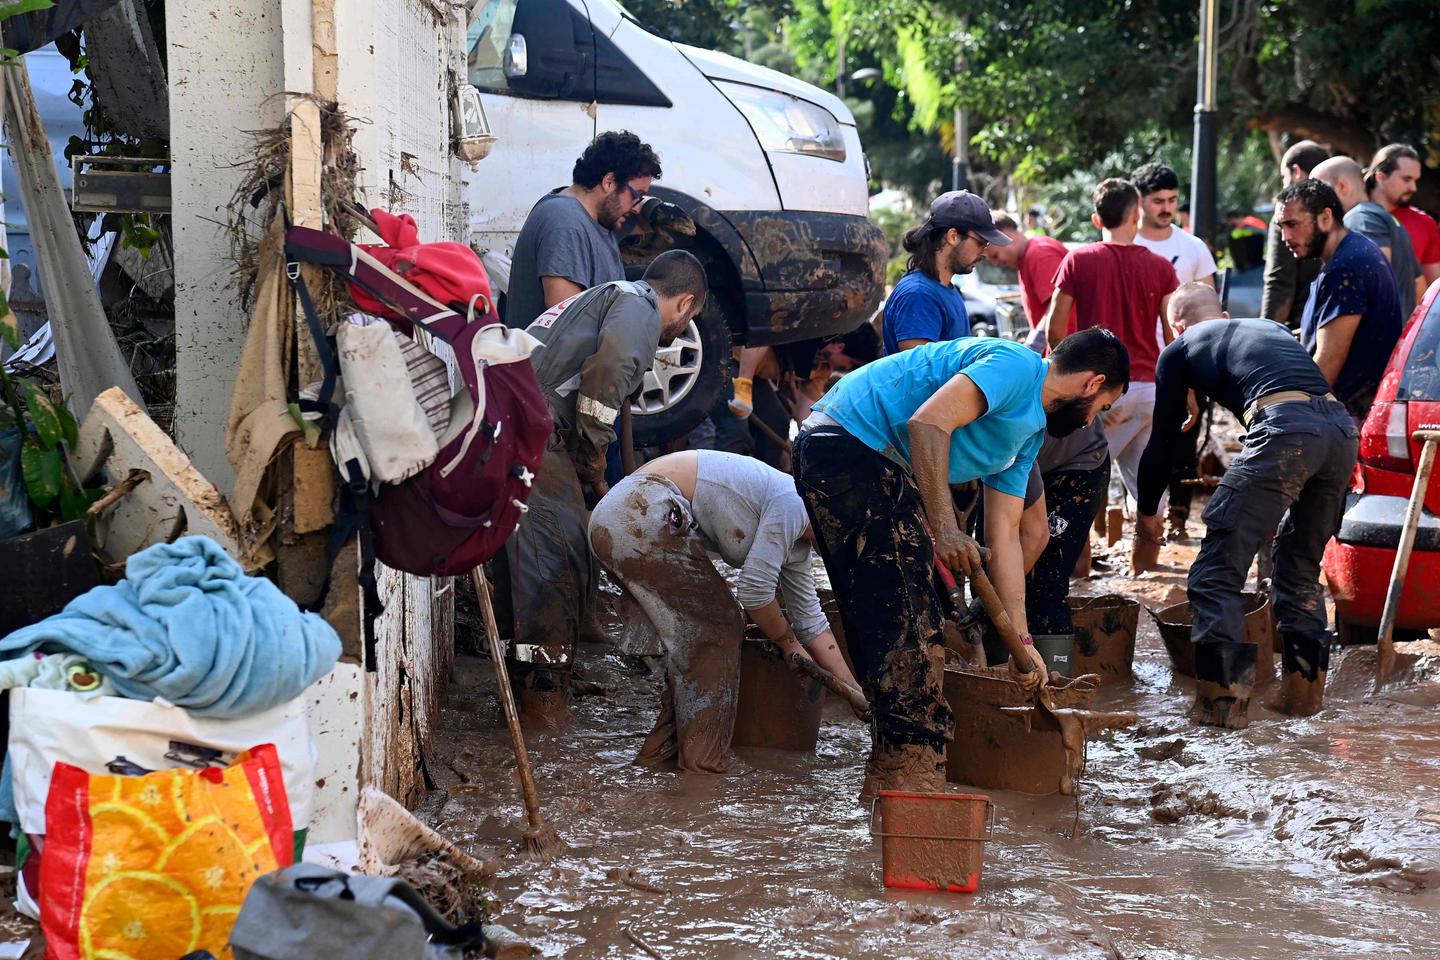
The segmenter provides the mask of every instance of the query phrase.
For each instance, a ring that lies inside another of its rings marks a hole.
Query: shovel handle
[[[1383,684],[1393,667],[1395,660],[1393,633],[1405,580],[1418,529],[1419,522],[1440,442],[1440,431],[1422,430],[1414,433],[1414,439],[1423,443],[1414,482],[1401,529],[1379,629],[1376,686]]]

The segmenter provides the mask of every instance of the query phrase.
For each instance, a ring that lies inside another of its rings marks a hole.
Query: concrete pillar
[[[207,478],[228,494],[235,477],[224,452],[224,428],[247,320],[229,283],[231,270],[229,240],[222,228],[227,204],[245,173],[244,164],[254,155],[252,131],[278,124],[283,116],[283,59],[279,0],[193,0],[166,4],[171,141],[176,300],[176,382],[175,440]]]

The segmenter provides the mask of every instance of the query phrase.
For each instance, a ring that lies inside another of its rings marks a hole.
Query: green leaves
[[[53,0],[8,0],[8,2],[0,2],[0,21],[22,14],[47,9],[54,6]]]
[[[46,449],[32,436],[25,440],[21,454],[23,478],[30,498],[37,508],[44,510],[60,495],[64,482],[63,462],[60,449]]]

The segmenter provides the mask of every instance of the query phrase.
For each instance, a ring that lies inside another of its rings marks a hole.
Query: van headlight
[[[716,85],[733,102],[746,118],[764,149],[769,152],[781,152],[818,156],[844,163],[846,153],[841,125],[829,111],[817,105],[781,92],[744,84],[717,80]]]

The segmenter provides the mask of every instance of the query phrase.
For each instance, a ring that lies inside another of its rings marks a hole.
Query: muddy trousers
[[[1241,593],[1251,565],[1263,541],[1280,526],[1273,545],[1272,602],[1282,646],[1284,670],[1312,680],[1328,666],[1329,633],[1323,593],[1318,580],[1324,547],[1340,526],[1346,488],[1357,456],[1358,429],[1340,402],[1315,398],[1312,402],[1278,404],[1259,413],[1246,434],[1242,452],[1232,463],[1203,513],[1207,533],[1188,579],[1188,594],[1192,607],[1197,679],[1227,686],[1252,683],[1257,649],[1244,641],[1244,602]]]
[[[934,545],[922,522],[923,510],[919,489],[903,468],[837,428],[821,427],[803,433],[794,447],[794,475],[835,593],[852,662],[872,709],[872,732],[877,752],[916,744],[942,753],[953,734],[953,716],[943,693],[943,647],[941,601],[934,580]]]
[[[589,536],[598,560],[626,589],[659,635],[665,656],[666,680],[659,718],[635,762],[651,766],[674,760],[682,772],[726,773],[734,761],[730,749],[738,700],[740,650],[746,621],[729,588],[708,557],[703,539],[695,530],[689,503],[669,479],[637,472],[616,485],[597,506],[590,520]]]
[[[559,434],[553,435],[536,477],[526,512],[505,547],[514,624],[514,655],[517,679],[526,687],[537,691],[567,690],[592,585],[590,553],[586,534],[587,510],[578,474]]]

